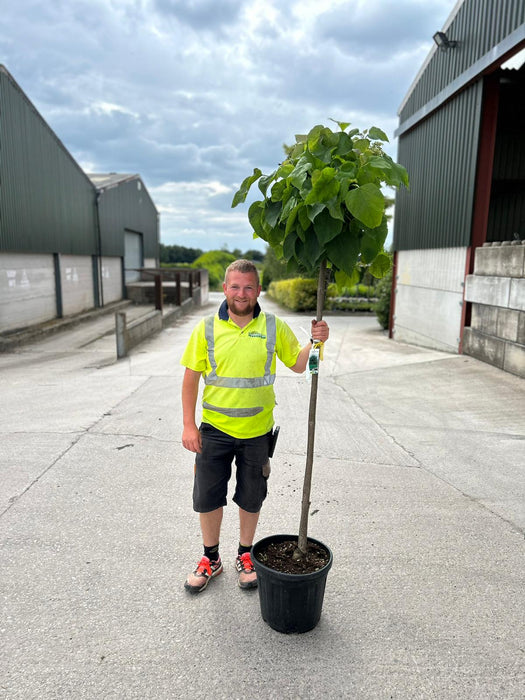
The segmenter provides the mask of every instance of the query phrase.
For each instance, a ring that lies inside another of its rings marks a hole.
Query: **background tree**
[[[287,271],[287,261],[282,258],[279,259],[274,249],[270,246],[268,246],[262,267],[262,286],[263,290],[267,290],[271,282],[290,278],[296,276],[296,273]]]
[[[235,260],[237,256],[222,250],[209,251],[201,255],[193,262],[192,267],[197,268],[204,268],[208,270],[209,282],[210,289],[215,290],[220,290],[224,279],[225,271],[229,264]]]
[[[190,248],[178,245],[165,245],[160,242],[159,249],[160,264],[193,263],[199,256],[203,254],[202,250],[194,248]]]

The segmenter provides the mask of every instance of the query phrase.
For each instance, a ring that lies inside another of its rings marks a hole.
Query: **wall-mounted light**
[[[439,31],[433,35],[433,40],[440,50],[445,51],[451,48],[455,48],[459,42],[452,40],[450,40],[447,36],[445,32]]]

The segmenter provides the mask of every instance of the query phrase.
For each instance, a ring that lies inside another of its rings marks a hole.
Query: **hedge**
[[[283,306],[293,311],[315,311],[317,307],[317,280],[311,279],[295,278],[293,279],[274,281],[270,283],[267,292],[270,297]],[[326,296],[326,301],[334,295],[334,291],[329,286]]]

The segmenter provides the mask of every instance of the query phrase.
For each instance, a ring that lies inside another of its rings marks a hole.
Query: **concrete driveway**
[[[525,381],[470,358],[390,342],[373,317],[330,315],[331,336],[321,368],[310,533],[330,546],[334,555],[319,626],[305,635],[281,635],[261,621],[257,592],[238,589],[233,563],[238,539],[235,507],[226,508],[221,545],[226,571],[198,597],[185,593],[182,582],[201,554],[198,520],[191,507],[193,456],[181,447],[180,355],[196,321],[217,307],[221,295],[213,295],[210,307],[193,312],[117,361],[112,331],[90,323],[0,356],[0,573],[1,611],[0,698],[17,699],[320,698],[387,699],[454,698],[524,700],[525,688]],[[278,370],[276,420],[282,427],[258,534],[297,533],[306,442],[309,383],[281,366]],[[265,298],[260,305],[283,316],[305,341],[310,316],[282,311]]]

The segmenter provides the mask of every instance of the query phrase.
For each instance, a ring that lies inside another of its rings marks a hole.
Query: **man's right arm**
[[[199,384],[201,373],[190,369],[186,367],[182,385],[183,432],[182,437],[182,441],[183,447],[192,452],[197,453],[201,453],[202,443],[200,433],[195,421],[196,406],[198,395]]]

